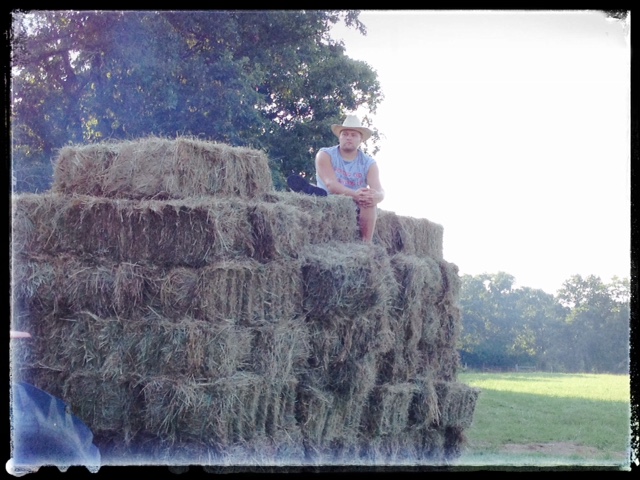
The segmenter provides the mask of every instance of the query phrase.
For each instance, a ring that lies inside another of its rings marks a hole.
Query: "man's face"
[[[356,130],[345,129],[340,132],[339,138],[340,148],[345,151],[353,151],[357,149],[362,141],[362,137],[361,133]]]

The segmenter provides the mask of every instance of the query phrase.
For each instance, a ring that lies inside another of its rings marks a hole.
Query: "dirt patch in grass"
[[[589,446],[584,446],[568,442],[553,442],[551,443],[508,444],[502,446],[501,453],[510,454],[522,454],[539,453],[552,456],[563,457],[572,457],[593,458],[602,457],[604,453],[597,448]],[[626,455],[625,451],[618,454],[613,455],[624,459]]]

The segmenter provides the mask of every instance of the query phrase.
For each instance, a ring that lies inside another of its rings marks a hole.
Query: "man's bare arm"
[[[369,169],[367,177],[367,182],[372,193],[372,200],[375,205],[379,203],[385,198],[385,193],[380,180],[379,170],[378,165],[374,163]]]

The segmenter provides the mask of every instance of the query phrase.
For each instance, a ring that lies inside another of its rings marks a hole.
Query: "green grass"
[[[471,428],[466,431],[468,446],[457,463],[461,465],[510,465],[523,466],[596,465],[629,467],[630,401],[629,375],[533,373],[465,373],[459,375],[459,382],[481,389]]]

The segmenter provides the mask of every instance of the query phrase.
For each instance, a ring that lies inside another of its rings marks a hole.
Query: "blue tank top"
[[[375,162],[373,158],[359,150],[356,158],[352,161],[345,161],[339,152],[339,144],[331,147],[320,148],[320,151],[325,152],[330,156],[332,165],[338,180],[341,184],[353,190],[357,190],[368,186],[367,181],[367,176],[369,169]],[[316,178],[317,186],[328,191],[321,179],[316,172]]]

